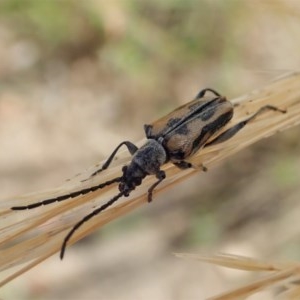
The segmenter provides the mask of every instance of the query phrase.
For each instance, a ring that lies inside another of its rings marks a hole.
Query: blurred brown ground
[[[192,98],[202,87],[212,87],[231,98],[262,86],[275,77],[288,71],[299,70],[300,60],[300,6],[298,1],[191,1],[159,0],[143,2],[134,0],[120,1],[74,1],[2,0],[0,4],[0,158],[1,198],[53,187],[106,157],[118,143],[126,139],[135,141],[143,137],[143,124],[151,121]],[[192,179],[160,196],[153,203],[108,226],[103,230],[68,249],[66,260],[62,262],[55,256],[9,284],[0,291],[0,298],[8,299],[203,299],[253,279],[245,273],[235,272],[173,257],[172,252],[220,251],[276,260],[299,259],[300,243],[299,177],[300,173],[299,142],[299,128],[295,128],[263,141],[235,156],[222,165],[206,174],[200,173]],[[261,299],[272,299],[265,295]]]

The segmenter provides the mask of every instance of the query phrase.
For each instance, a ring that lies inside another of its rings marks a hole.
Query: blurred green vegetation
[[[221,1],[214,2],[208,1],[146,1],[128,0],[119,2],[62,0],[43,1],[37,0],[3,0],[0,4],[1,21],[9,25],[18,37],[28,38],[39,44],[44,55],[55,55],[65,59],[77,59],[81,56],[92,55],[100,55],[101,59],[107,62],[111,69],[131,77],[135,80],[139,80],[139,84],[146,84],[149,79],[153,81],[153,85],[159,84],[162,78],[164,84],[171,81],[173,77],[180,74],[189,68],[194,69],[198,63],[200,68],[204,63],[209,68],[217,68],[213,81],[217,84],[224,84],[224,79],[220,79],[223,72],[232,63],[236,64],[240,57],[243,44],[235,39],[235,28],[243,26],[241,18],[245,24],[248,15],[239,1],[230,0],[225,2]],[[109,19],[107,15],[111,14]]]
[[[103,29],[101,26],[101,22],[95,13],[80,1],[64,1],[56,0],[52,1],[26,0],[25,1],[19,0],[5,0],[0,3],[0,16],[2,20],[12,28],[18,38],[27,38],[39,44],[45,55],[54,54],[60,55],[66,51],[65,59],[70,58],[75,54],[79,55],[76,51],[81,49],[87,52],[93,51],[102,40]],[[81,47],[86,43],[90,47]]]
[[[60,59],[73,61],[83,57],[93,55],[98,57],[114,75],[127,77],[138,85],[145,88],[145,93],[157,86],[162,94],[167,90],[163,98],[175,93],[174,80],[186,72],[199,74],[199,81],[206,80],[209,84],[221,87],[226,91],[238,89],[233,86],[234,74],[237,74],[236,68],[242,68],[246,70],[254,57],[256,44],[254,39],[253,49],[248,47],[252,43],[248,39],[253,31],[256,17],[268,16],[277,12],[279,1],[261,7],[234,0],[222,1],[196,1],[192,0],[184,1],[172,0],[164,1],[160,0],[150,1],[127,0],[119,1],[94,1],[58,0],[47,1],[33,0],[2,0],[0,7],[1,24],[8,24],[18,38],[27,38],[37,44],[43,54],[39,61],[40,63],[53,56]],[[285,12],[283,4],[281,11],[276,14],[284,16]],[[258,62],[254,69],[258,66],[265,67]],[[243,79],[239,86],[243,84]]]
[[[85,9],[86,7],[79,1],[56,1],[22,0],[5,0],[0,3],[1,17],[5,17],[12,25],[15,21],[15,31],[19,30],[21,34],[27,35],[45,42],[50,47],[54,46],[59,47],[61,43],[69,39],[71,35],[79,29],[82,24],[79,23],[80,19],[85,19],[86,22],[90,23],[92,29],[101,29],[101,24],[91,10]],[[83,38],[79,36],[78,38]]]

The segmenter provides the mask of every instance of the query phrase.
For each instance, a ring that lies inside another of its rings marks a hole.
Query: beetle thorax
[[[167,162],[167,157],[166,152],[164,148],[161,143],[153,139],[149,139],[146,144],[141,147],[134,155],[131,162],[128,166],[123,166],[123,178],[119,185],[119,190],[124,193],[125,197],[129,195],[130,191],[134,190],[136,186],[139,186],[144,178],[148,175],[157,174],[160,170],[160,166]]]
[[[147,175],[151,174],[155,174],[159,171],[161,166],[167,161],[167,155],[165,150],[161,143],[156,140],[152,139],[148,139],[147,143],[140,148],[134,155],[132,160],[132,164],[137,164]]]

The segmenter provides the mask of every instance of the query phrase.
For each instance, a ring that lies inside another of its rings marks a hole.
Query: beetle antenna
[[[124,192],[121,192],[118,194],[106,203],[101,206],[90,213],[83,218],[76,224],[73,227],[69,232],[66,237],[65,237],[61,248],[60,255],[61,260],[63,259],[67,244],[70,239],[76,230],[80,227],[86,222],[110,206],[115,202],[121,197],[124,196]]]
[[[82,195],[88,194],[88,193],[96,191],[114,183],[119,182],[121,181],[123,177],[117,177],[113,179],[100,184],[77,191],[67,194],[52,198],[47,199],[39,202],[34,203],[24,206],[19,206],[11,207],[12,210],[21,210],[32,209],[43,205],[47,205],[55,202],[59,202],[62,201]]]

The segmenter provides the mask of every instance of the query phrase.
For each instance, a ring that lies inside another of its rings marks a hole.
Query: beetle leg
[[[225,141],[231,138],[232,137],[242,129],[245,125],[253,120],[259,115],[267,110],[271,110],[276,111],[283,113],[286,113],[286,110],[283,110],[271,105],[267,105],[262,107],[261,107],[257,112],[250,117],[238,123],[224,132],[208,143],[203,147],[205,147],[217,144]]]
[[[207,88],[202,90],[196,95],[195,99],[199,99],[204,97],[206,92],[209,91],[216,95],[216,96],[221,97],[221,95],[217,92],[214,90],[210,88]]]
[[[164,171],[160,170],[159,170],[156,175],[157,180],[158,179],[148,190],[148,201],[149,203],[152,202],[152,197],[153,191],[157,186],[160,183],[166,178],[166,175]]]
[[[189,162],[184,161],[181,161],[177,162],[173,162],[174,165],[179,168],[184,170],[185,169],[192,168],[197,169],[199,168],[195,166]],[[200,167],[202,170],[202,171],[206,172],[207,170],[207,168],[202,164],[201,163]]]
[[[181,169],[186,169],[191,168],[194,166],[189,162],[184,161],[181,161],[177,162],[172,163],[177,167]]]
[[[145,124],[144,127],[145,134],[147,138],[150,138],[150,132],[153,127],[152,125]]]
[[[101,172],[106,169],[108,168],[116,154],[120,148],[124,145],[126,146],[131,155],[135,155],[134,154],[138,149],[138,147],[132,143],[128,141],[123,141],[125,142],[120,143],[112,153],[107,160],[102,166],[102,167],[93,173],[92,173],[88,179],[82,181],[85,181]]]

